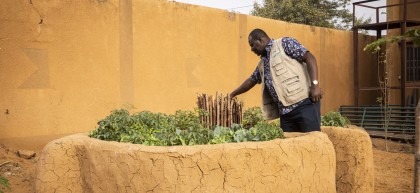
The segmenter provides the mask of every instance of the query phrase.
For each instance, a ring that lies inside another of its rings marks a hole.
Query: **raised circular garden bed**
[[[371,143],[368,135],[363,130],[329,127],[323,127],[321,132],[315,132],[293,135],[286,133],[286,139],[278,139],[261,142],[230,143],[211,145],[179,146],[162,147],[103,141],[90,138],[85,134],[78,134],[69,136],[50,142],[44,149],[39,160],[36,187],[36,192],[191,192],[319,192],[373,192],[373,167]]]

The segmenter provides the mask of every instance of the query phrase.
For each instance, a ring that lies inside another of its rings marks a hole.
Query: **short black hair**
[[[268,35],[261,29],[255,28],[257,29],[252,30],[249,35],[251,37],[253,38],[251,39],[257,39],[263,37],[268,37]]]

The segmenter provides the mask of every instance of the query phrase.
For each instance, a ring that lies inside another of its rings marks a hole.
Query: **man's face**
[[[261,38],[255,39],[250,36],[249,35],[248,41],[251,48],[251,51],[255,53],[256,55],[260,56],[264,54],[266,45],[264,43],[262,39]]]

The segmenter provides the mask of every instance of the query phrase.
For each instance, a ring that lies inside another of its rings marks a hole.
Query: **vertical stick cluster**
[[[415,140],[415,154],[414,173],[414,193],[420,193],[420,100],[416,108],[416,113]]]
[[[206,94],[197,94],[198,101],[197,102],[198,108],[206,113],[205,115],[201,114],[200,117],[201,122],[209,128],[213,128],[215,126],[220,126],[231,127],[233,123],[240,124],[242,121],[242,112],[243,102],[239,102],[236,97],[232,98],[228,94],[225,96],[216,92],[216,95],[214,96]]]

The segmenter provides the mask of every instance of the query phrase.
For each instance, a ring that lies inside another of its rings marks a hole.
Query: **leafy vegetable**
[[[256,109],[251,109],[249,113],[249,120],[246,126],[250,129],[246,129],[239,124],[235,124],[230,128],[221,126],[217,126],[213,129],[207,129],[201,123],[199,117],[199,113],[204,113],[197,111],[176,111],[175,115],[168,115],[161,113],[153,113],[149,111],[144,111],[130,115],[127,109],[119,109],[111,112],[111,114],[104,119],[99,121],[97,128],[89,133],[89,137],[110,141],[127,142],[155,146],[193,145],[200,144],[216,144],[233,142],[256,141],[262,141],[271,140],[277,138],[283,138],[283,132],[276,123],[269,123],[255,116],[259,116]]]
[[[242,123],[244,128],[248,129],[260,122],[264,122],[265,121],[263,117],[262,111],[260,107],[252,107],[248,109],[243,113],[243,118]]]
[[[331,111],[332,112],[328,112],[325,116],[321,116],[321,125],[324,126],[330,126],[343,127],[347,127],[351,124],[347,117],[342,116],[339,112],[335,112]]]

